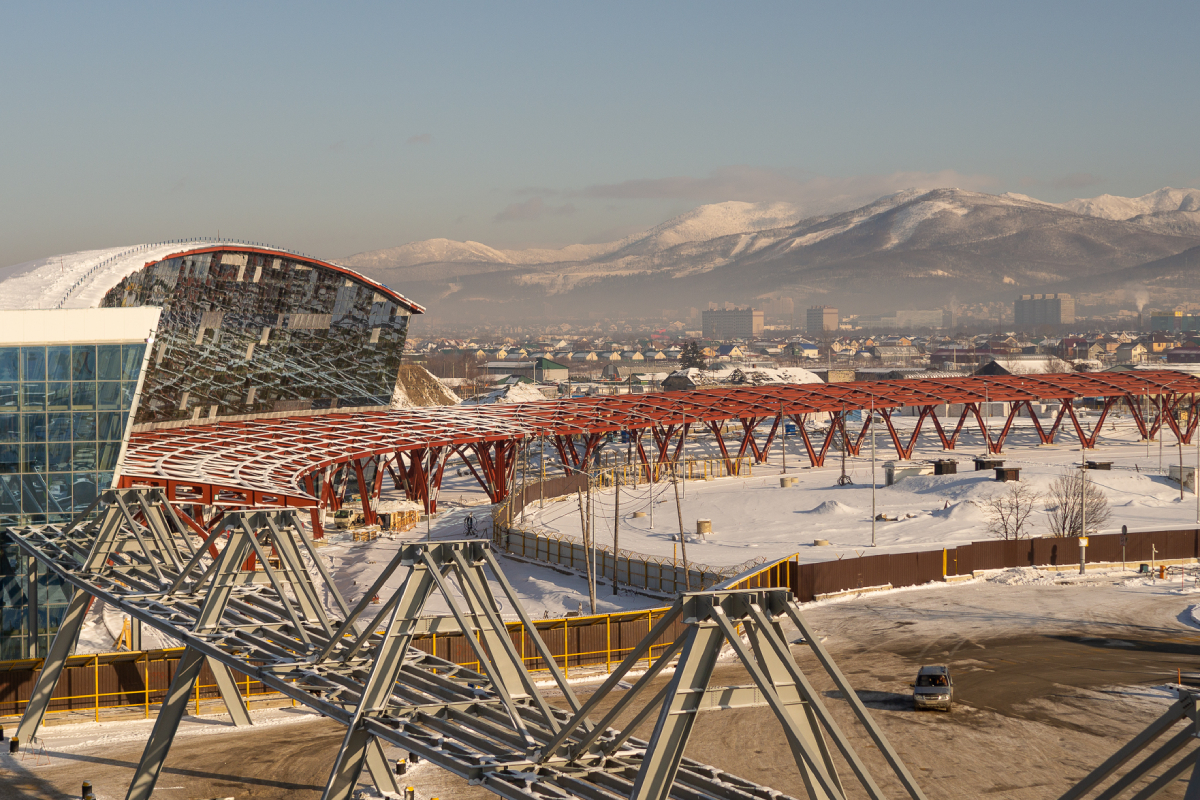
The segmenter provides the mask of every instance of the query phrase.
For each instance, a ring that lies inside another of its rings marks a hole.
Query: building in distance
[[[722,341],[734,339],[751,339],[762,335],[764,328],[764,315],[763,311],[748,307],[735,309],[715,309],[705,310],[702,315],[703,338]]]
[[[810,307],[806,313],[806,331],[809,335],[820,334],[825,332],[838,330],[840,321],[837,308],[823,305]]]
[[[1075,300],[1070,294],[1059,293],[1055,294],[1033,294],[1021,295],[1014,303],[1015,326],[1019,329],[1026,329],[1049,325],[1073,324],[1075,320]]]

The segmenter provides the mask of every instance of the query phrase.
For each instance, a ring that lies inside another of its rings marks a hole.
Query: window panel
[[[46,378],[51,381],[69,381],[71,377],[71,348],[67,346],[54,346],[46,348],[47,369]]]
[[[15,413],[0,413],[0,443],[7,442],[18,442],[20,439],[20,415]]]
[[[20,462],[20,446],[16,444],[0,444],[0,474],[11,474],[19,472]],[[0,509],[2,509],[2,500],[0,500]]]
[[[112,487],[114,472],[100,472],[97,477],[97,484],[100,491],[104,491]]]
[[[46,383],[26,382],[21,385],[21,404],[20,406],[22,410],[43,410],[46,405]]]
[[[73,419],[73,439],[77,441],[91,441],[96,439],[96,414],[91,412],[77,412],[72,415]]]
[[[73,367],[71,379],[75,381],[91,381],[96,379],[96,345],[73,345],[72,350]]]
[[[14,347],[0,347],[0,381],[19,381],[20,348]]]
[[[81,410],[94,409],[96,406],[96,384],[92,382],[72,383],[72,409]]]
[[[101,441],[119,441],[123,436],[124,428],[123,421],[125,415],[119,412],[101,412],[97,415],[99,422],[99,430],[96,438]]]
[[[102,345],[97,347],[97,379],[102,380],[121,380],[121,345]]]
[[[45,472],[47,464],[46,447],[44,444],[25,444],[21,446],[21,455],[20,472],[27,473]]]
[[[106,442],[98,445],[98,467],[101,471],[112,470],[115,468],[119,454],[120,446],[120,442]]]
[[[111,409],[116,410],[122,407],[121,383],[117,381],[102,381],[97,384],[97,406],[101,409]]]
[[[18,404],[19,390],[19,383],[0,383],[0,409],[7,408],[16,408]]]
[[[46,404],[49,409],[56,410],[69,410],[71,407],[71,390],[72,384],[64,382],[56,382],[47,384],[47,400]]]
[[[79,470],[96,470],[97,445],[93,442],[76,442],[73,446],[73,453],[72,462],[74,466],[73,468]]]
[[[73,469],[72,462],[72,445],[68,442],[64,443],[52,443],[47,446],[48,462],[49,469],[53,472],[68,472]]]
[[[74,476],[73,490],[74,512],[80,512],[86,509],[95,499],[97,495],[96,477],[94,473],[87,473],[77,472]]]
[[[44,514],[46,507],[46,495],[45,484],[40,475],[34,474],[23,475],[22,505],[23,511],[28,514]]]
[[[28,443],[46,442],[47,423],[45,414],[22,414],[22,441]]]
[[[12,474],[8,475],[0,475],[0,514],[15,514],[19,512],[21,504],[21,483],[19,475]],[[3,458],[5,446],[0,446],[0,458]]]
[[[22,355],[22,381],[44,381],[46,377],[46,347],[22,347],[21,351]]]
[[[122,355],[121,380],[136,380],[140,371],[145,351],[146,344],[127,344],[122,346]]]
[[[71,488],[71,473],[51,473],[46,479],[48,491],[47,498],[47,510],[51,512],[69,513],[72,507]]]
[[[70,442],[72,432],[71,413],[50,413],[47,420],[48,440],[51,442]]]

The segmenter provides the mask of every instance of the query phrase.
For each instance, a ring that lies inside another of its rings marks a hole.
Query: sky
[[[1194,43],[1200,8],[1195,2],[1161,3],[604,3],[0,3],[5,45],[0,51],[0,267],[59,253],[183,237],[223,235],[281,245],[331,259],[436,237],[484,242],[495,247],[553,246],[614,240],[707,202],[787,200],[812,213],[849,208],[903,188],[950,186],[997,193],[1011,190],[1053,202],[1108,193],[1135,197],[1165,186],[1200,187],[1199,108]]]

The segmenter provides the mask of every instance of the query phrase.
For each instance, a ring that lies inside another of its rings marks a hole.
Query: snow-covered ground
[[[829,455],[823,468],[809,468],[799,438],[788,439],[788,474],[799,478],[798,487],[780,488],[781,456],[776,445],[768,465],[754,466],[753,477],[687,482],[680,487],[683,525],[688,534],[688,556],[691,561],[713,566],[731,566],[759,556],[778,558],[799,552],[802,561],[824,561],[866,552],[901,552],[951,546],[988,538],[983,501],[1010,486],[995,481],[992,470],[976,472],[971,459],[984,451],[979,435],[965,432],[955,452],[944,452],[935,436],[923,437],[911,463],[934,458],[958,458],[958,475],[905,477],[889,488],[884,485],[884,462],[894,458],[894,450],[878,439],[874,494],[869,441],[864,442],[860,457],[847,459],[846,470],[853,484],[837,486],[842,464],[838,453]],[[1084,454],[1062,434],[1056,446],[1038,447],[1033,429],[1018,422],[1005,444],[1004,464],[1021,468],[1021,481],[1044,495],[1049,483],[1085,456],[1088,460],[1113,461],[1112,471],[1089,471],[1089,478],[1107,494],[1113,515],[1102,531],[1195,527],[1200,509],[1190,488],[1181,503],[1178,484],[1168,480],[1164,472],[1180,458],[1177,447],[1162,446],[1162,474],[1159,470],[1159,443],[1141,444],[1129,418],[1105,425],[1101,446]],[[664,482],[653,487],[621,488],[619,545],[624,549],[656,556],[677,556],[679,524],[672,484]],[[570,499],[527,509],[527,526],[578,537],[582,529],[577,504]],[[598,542],[612,544],[614,493],[611,489],[596,496]],[[688,457],[717,456],[712,437],[689,440]],[[1032,521],[1032,536],[1049,535],[1043,505],[1038,503]],[[697,519],[711,519],[713,534],[703,538],[695,536]],[[1183,449],[1184,466],[1196,466],[1198,454],[1194,445]],[[872,549],[872,517],[883,513],[892,520],[874,522],[876,547]],[[633,512],[651,512],[654,517],[633,518]],[[814,546],[816,539],[829,540],[831,546]]]

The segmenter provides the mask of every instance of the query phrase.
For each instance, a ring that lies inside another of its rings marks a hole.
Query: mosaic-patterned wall
[[[391,401],[406,335],[410,310],[363,281],[322,266],[267,254],[223,250],[181,256],[150,265],[122,281],[105,295],[103,307],[159,305],[163,311],[135,423],[146,423],[360,406],[385,406]]]

